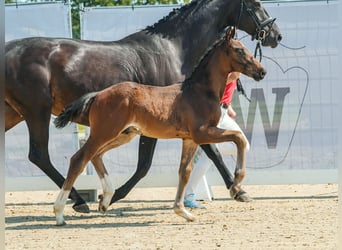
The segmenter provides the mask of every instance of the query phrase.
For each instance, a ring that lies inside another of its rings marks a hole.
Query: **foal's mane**
[[[226,38],[226,36],[222,36],[214,42],[214,44],[206,50],[206,51],[199,60],[197,64],[194,68],[192,72],[188,78],[186,78],[182,84],[182,85],[181,89],[183,90],[192,86],[194,82],[193,79],[195,72],[197,72],[202,64],[202,62],[204,62],[209,59],[209,55],[213,52],[215,48],[219,46],[223,43],[227,41]]]

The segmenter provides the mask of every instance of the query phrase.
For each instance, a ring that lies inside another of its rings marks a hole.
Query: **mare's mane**
[[[227,36],[222,36],[214,42],[214,44],[206,50],[206,51],[199,60],[197,64],[194,68],[190,76],[183,81],[181,89],[183,90],[190,87],[194,84],[193,77],[195,73],[196,72],[197,72],[202,64],[206,65],[206,61],[209,60],[210,56],[209,55],[213,52],[215,48],[221,45],[222,43],[227,42],[226,37]]]
[[[189,3],[184,5],[179,8],[175,8],[166,16],[165,16],[152,25],[147,26],[146,28],[141,31],[151,31],[149,32],[155,31],[156,28],[166,22],[173,18],[175,16],[179,17],[180,15],[184,15],[185,17],[188,15],[187,11],[190,10],[194,9],[194,8],[198,3],[200,8],[206,1],[204,0],[194,0]],[[209,0],[211,1],[213,0]]]

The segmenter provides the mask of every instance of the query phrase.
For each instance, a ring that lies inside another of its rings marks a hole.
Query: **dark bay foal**
[[[235,28],[228,28],[225,38],[216,42],[200,61],[191,76],[181,84],[176,84],[164,87],[158,87],[139,84],[132,82],[122,82],[99,92],[90,93],[72,103],[56,118],[55,123],[57,127],[63,127],[70,121],[77,119],[87,120],[91,129],[90,135],[84,146],[73,155],[70,161],[70,167],[66,179],[54,205],[54,210],[56,217],[57,225],[64,225],[63,211],[68,197],[75,180],[83,170],[86,164],[127,128],[136,129],[140,134],[154,138],[179,138],[183,140],[182,151],[179,173],[179,183],[174,205],[174,212],[189,221],[194,221],[194,216],[185,209],[183,204],[184,190],[192,169],[192,160],[198,144],[218,143],[232,140],[237,145],[237,162],[235,172],[234,182],[230,190],[230,194],[233,198],[240,190],[241,183],[245,175],[245,152],[246,142],[240,131],[230,131],[216,128],[220,117],[220,100],[224,90],[228,73],[235,71],[240,72],[258,81],[264,78],[266,72],[262,65],[253,56],[238,40],[233,39],[235,32]],[[107,209],[114,193],[114,189],[110,182],[107,171],[104,167],[95,167],[103,188],[103,195],[99,205],[100,212],[104,213]]]

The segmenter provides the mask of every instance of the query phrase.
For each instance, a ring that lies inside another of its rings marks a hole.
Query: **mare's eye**
[[[241,57],[245,55],[244,50],[240,48],[238,48],[237,50],[236,48],[236,52],[240,57],[241,55]]]

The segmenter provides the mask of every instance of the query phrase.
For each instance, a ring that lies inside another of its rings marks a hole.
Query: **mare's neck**
[[[240,5],[238,0],[202,0],[200,1],[193,2],[186,6],[182,7],[177,13],[166,18],[166,20],[158,23],[153,28],[156,33],[160,33],[164,37],[173,41],[173,44],[179,48],[183,62],[181,70],[186,79],[190,75],[204,53],[222,34],[224,28],[229,25],[234,25],[238,18]]]

